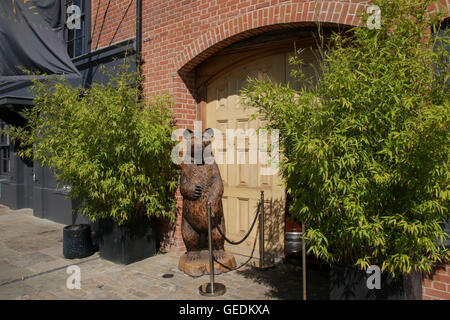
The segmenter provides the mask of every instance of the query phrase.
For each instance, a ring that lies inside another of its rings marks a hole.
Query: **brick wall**
[[[174,100],[174,115],[180,128],[193,128],[193,122],[196,118],[197,104],[195,86],[195,67],[219,50],[241,39],[273,29],[282,29],[318,21],[335,24],[356,25],[360,22],[356,13],[364,10],[370,1],[352,0],[333,1],[327,0],[165,0],[143,0],[143,72],[145,77],[144,95],[149,96],[169,92]],[[135,0],[92,0],[92,28],[93,34],[92,49],[99,48],[133,37],[135,33]],[[166,230],[165,244],[170,249],[185,249],[180,233],[181,217],[181,197],[178,193],[178,215],[175,225]],[[450,0],[442,0],[442,6],[450,7]]]
[[[91,0],[91,36],[92,34],[91,50],[93,51],[127,39],[134,38],[136,33],[136,0]]]
[[[441,265],[437,266],[432,274],[425,277],[422,284],[423,288],[423,300],[450,300],[450,264],[446,265]]]

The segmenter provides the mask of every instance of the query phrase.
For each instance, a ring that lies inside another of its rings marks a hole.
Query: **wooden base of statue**
[[[186,253],[181,256],[179,260],[179,270],[193,277],[197,277],[201,276],[205,274],[209,274],[210,270],[209,250],[202,250],[196,254],[190,253],[191,254]],[[217,258],[217,261],[214,261],[214,274],[219,274],[230,271],[234,268],[236,268],[236,262],[233,254],[226,251],[223,251],[220,258]]]

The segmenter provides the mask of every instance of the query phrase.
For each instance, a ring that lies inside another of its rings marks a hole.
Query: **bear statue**
[[[225,223],[222,204],[222,196],[224,189],[220,173],[211,151],[211,141],[214,135],[213,129],[208,128],[203,133],[199,132],[202,137],[194,137],[194,132],[188,129],[185,130],[183,135],[187,142],[187,153],[181,166],[180,191],[183,198],[182,223],[181,227],[182,235],[187,251],[184,255],[180,256],[179,269],[192,276],[200,276],[209,271],[208,236],[208,224],[207,203],[211,202],[212,220],[212,245],[215,262],[215,274],[228,271],[235,267],[236,263],[232,254],[224,251],[224,240],[218,231],[218,226],[225,235]]]

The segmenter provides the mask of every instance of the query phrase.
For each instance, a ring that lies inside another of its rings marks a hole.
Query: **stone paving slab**
[[[17,279],[21,279],[32,274],[32,271],[28,270],[28,269],[16,267],[16,266],[3,259],[4,260],[0,260],[0,283],[4,283],[12,281]]]
[[[173,300],[184,299],[188,300],[203,299],[301,299],[301,269],[285,265],[279,265],[272,270],[263,272],[255,270],[248,266],[216,276],[216,281],[226,284],[227,292],[223,297],[205,298],[198,293],[198,286],[209,281],[209,275],[193,278],[178,270],[178,262],[181,252],[160,253],[147,259],[128,265],[120,265],[101,259],[98,252],[87,258],[70,260],[64,258],[62,254],[62,230],[64,225],[47,220],[33,217],[31,209],[11,210],[5,206],[0,205],[0,299],[47,299],[54,300],[77,299],[112,300],[121,299],[169,299]],[[71,265],[79,265],[81,272],[81,289],[68,289],[66,283],[69,276],[66,268]],[[239,265],[247,259],[236,255],[237,264]],[[164,274],[172,274],[172,278],[163,278]]]

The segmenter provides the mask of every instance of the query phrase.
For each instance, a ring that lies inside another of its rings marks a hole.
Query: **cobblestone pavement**
[[[268,271],[258,271],[246,266],[240,269],[216,276],[216,280],[226,285],[227,291],[225,295],[217,298],[205,298],[198,293],[198,287],[209,280],[209,275],[193,278],[179,271],[177,266],[180,252],[162,253],[136,263],[126,265],[118,265],[100,258],[98,252],[88,258],[69,260],[62,256],[62,230],[64,225],[47,220],[33,217],[31,209],[11,210],[7,207],[0,205],[0,299],[168,299],[172,300],[185,299],[191,300],[196,299],[301,299],[301,270],[297,267],[281,264]],[[81,272],[81,289],[68,289],[66,283],[69,275],[66,268],[71,265],[79,265]],[[245,260],[236,256],[238,266]],[[173,274],[172,278],[163,278],[164,274]]]

